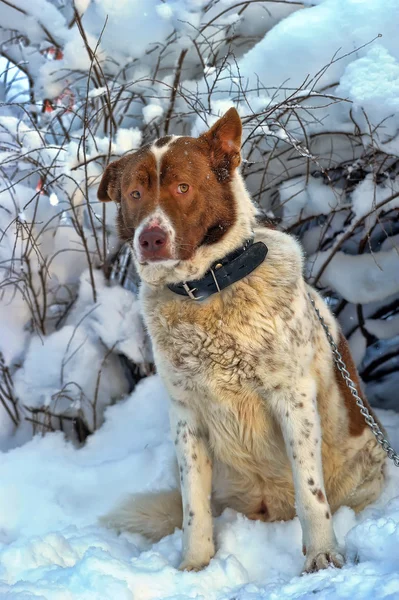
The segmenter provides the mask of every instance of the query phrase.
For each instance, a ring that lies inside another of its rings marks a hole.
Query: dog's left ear
[[[215,169],[222,168],[227,169],[230,171],[238,167],[241,161],[241,151],[242,123],[236,108],[230,108],[206,133],[200,136],[199,140],[206,141],[209,146],[211,153],[211,159]]]

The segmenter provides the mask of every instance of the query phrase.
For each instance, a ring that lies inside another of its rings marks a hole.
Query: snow
[[[15,0],[12,4],[7,2],[2,8],[1,19],[1,24],[4,29],[8,29],[15,30],[16,23],[15,18],[15,12],[12,8],[14,5],[18,10],[18,29],[29,38],[33,41],[41,40],[44,36],[43,26],[56,32],[54,35],[61,38],[67,35],[67,25],[60,11],[48,0],[37,0],[33,3],[26,3],[25,0]]]
[[[161,116],[162,116],[163,112],[163,108],[159,105],[153,103],[143,107],[143,112],[144,122],[147,124]]]
[[[94,157],[101,153],[106,156],[110,153],[118,155],[122,155],[136,150],[140,147],[142,140],[142,133],[137,127],[131,128],[119,128],[113,141],[111,141],[109,137],[99,137],[95,136],[90,139],[88,144],[89,150],[89,155]],[[73,143],[68,146],[72,157],[76,152],[76,147]],[[70,165],[71,167],[76,165],[71,160]],[[102,174],[101,170],[98,175]]]
[[[81,276],[79,298],[62,328],[46,336],[36,335],[30,338],[23,365],[15,374],[14,381],[17,396],[25,399],[24,405],[30,409],[38,409],[44,406],[49,408],[54,415],[63,414],[69,416],[82,415],[91,430],[102,422],[104,409],[107,405],[124,397],[128,390],[127,382],[117,355],[122,354],[138,365],[149,362],[151,357],[141,318],[138,302],[133,293],[120,287],[106,287],[104,279],[99,273],[95,275],[97,302],[93,304],[89,273],[85,271]]]
[[[162,4],[159,4],[155,7],[157,12],[159,16],[166,20],[168,20],[172,18],[173,14],[173,4],[172,6],[168,4],[164,3],[160,3]]]
[[[365,326],[368,331],[379,339],[389,339],[394,336],[399,335],[399,317],[395,317],[388,319],[384,320],[372,319],[365,319]]]
[[[139,148],[141,144],[142,138],[141,131],[137,128],[125,129],[127,128],[119,128],[117,132],[116,137],[115,145],[112,149],[118,154],[122,154],[130,152]]]
[[[340,201],[340,197],[337,191],[331,186],[324,184],[322,180],[313,178],[307,183],[305,177],[301,176],[286,181],[279,186],[280,204],[282,205],[284,226],[288,226],[297,221],[299,217],[304,218],[324,214],[326,215],[339,206]]]
[[[80,15],[81,14],[82,16],[87,9],[90,4],[91,0],[74,0],[74,4]]]
[[[349,562],[341,572],[332,570],[302,577],[301,533],[298,519],[285,523],[254,523],[228,509],[215,523],[218,555],[202,573],[181,573],[176,570],[181,558],[181,531],[153,545],[138,536],[118,535],[99,526],[97,519],[130,492],[156,490],[174,485],[174,451],[169,435],[166,392],[156,375],[143,380],[132,394],[119,355],[145,372],[151,356],[136,297],[128,290],[108,285],[100,269],[104,214],[112,251],[116,251],[113,203],[98,207],[95,191],[108,157],[118,158],[163,134],[165,117],[173,107],[169,133],[199,135],[233,105],[244,119],[244,138],[255,125],[260,144],[252,149],[253,137],[244,147],[246,182],[252,193],[264,188],[261,200],[267,210],[273,201],[285,227],[303,223],[302,242],[307,253],[309,274],[316,275],[352,227],[356,233],[332,258],[318,284],[349,303],[340,317],[352,334],[349,341],[357,364],[371,359],[364,329],[379,340],[375,356],[380,357],[384,342],[394,352],[399,329],[398,315],[376,318],[375,313],[398,302],[399,268],[397,221],[399,177],[390,160],[378,162],[377,150],[399,156],[399,49],[397,0],[304,0],[305,8],[295,3],[188,0],[132,2],[128,0],[77,0],[65,2],[15,0],[0,4],[0,46],[23,71],[10,93],[25,91],[26,104],[9,104],[4,78],[0,78],[2,113],[0,124],[1,197],[0,202],[0,258],[2,273],[0,304],[0,350],[12,374],[23,420],[16,429],[0,402],[0,596],[11,600],[54,599],[215,600],[399,598],[399,474],[390,466],[388,483],[381,499],[358,516],[343,506],[333,518],[339,539],[346,542]],[[83,417],[94,433],[79,447],[70,421],[62,433],[33,436],[31,424],[23,418],[33,413],[42,424],[47,410],[51,425],[58,428],[58,416]],[[397,405],[398,369],[390,377],[369,385],[385,406]],[[386,411],[380,414],[394,445],[399,447],[399,415]],[[97,60],[94,68],[73,16],[72,4],[81,16],[87,41]],[[38,307],[27,303],[26,274],[30,268]],[[305,82],[295,97],[297,111],[291,114],[286,95]],[[171,92],[182,51],[186,50],[175,97]],[[32,235],[38,242],[26,258],[27,232],[33,221]],[[331,103],[317,94],[321,91],[344,98],[347,102]],[[344,168],[338,182],[325,176],[331,167]],[[357,304],[362,306],[364,325],[358,328]],[[46,97],[57,109],[41,113]],[[28,77],[38,104],[30,105]],[[348,181],[356,169],[362,174],[359,182]],[[47,307],[42,330],[37,317]],[[44,291],[39,274],[48,273]],[[357,256],[362,239],[370,242]],[[370,227],[379,241],[368,239]],[[218,71],[226,57],[226,70]]]
[[[14,378],[15,389],[18,396],[25,399],[25,405],[31,409],[50,408],[53,414],[63,414],[70,417],[82,412],[90,429],[94,428],[99,418],[100,422],[102,410],[110,401],[119,399],[127,393],[127,385],[120,364],[116,356],[107,356],[107,349],[90,339],[89,332],[83,327],[66,326],[44,338],[32,335],[26,354],[23,367],[18,370]]]
[[[353,101],[356,118],[365,110],[370,121],[375,125],[390,117],[389,125],[390,129],[398,125],[399,93],[399,67],[398,56],[392,56],[386,48],[379,44],[375,44],[364,56],[354,61],[347,66],[340,80],[340,84],[337,89],[338,94]]]
[[[384,185],[375,185],[372,174],[369,174],[356,188],[351,197],[352,204],[352,208],[357,218],[363,217],[372,211],[375,206],[385,201],[399,193],[399,183],[396,179],[392,181],[388,180]],[[384,203],[384,210],[388,210],[399,206],[399,197],[394,197],[391,201]],[[369,215],[366,227],[375,222],[376,214]]]
[[[229,509],[215,521],[217,553],[207,569],[199,573],[180,573],[176,569],[181,557],[181,530],[152,545],[138,535],[116,534],[99,526],[97,520],[127,493],[160,489],[174,485],[174,451],[169,432],[166,392],[158,376],[150,376],[124,401],[107,409],[105,423],[88,441],[85,447],[78,449],[57,433],[35,438],[23,446],[3,454],[0,469],[0,594],[10,600],[33,597],[54,600],[113,600],[117,598],[129,600],[187,600],[194,597],[215,600],[304,599],[316,596],[323,599],[357,598],[366,599],[395,598],[399,590],[399,472],[390,466],[388,482],[380,500],[357,516],[348,508],[342,507],[334,517],[334,524],[340,543],[346,542],[349,561],[341,571],[331,569],[311,575],[300,576],[303,563],[300,526],[297,518],[290,522],[268,523],[250,521]],[[390,412],[381,412],[381,417],[396,445],[399,441],[399,416]],[[353,563],[356,555],[360,563]]]
[[[351,303],[367,303],[385,299],[399,291],[399,256],[396,248],[389,251],[373,254],[351,255],[340,252],[336,253],[325,269],[320,279],[322,285],[337,290],[340,295]],[[317,274],[331,254],[328,252],[319,252],[314,259],[309,261],[313,275]]]
[[[89,98],[96,98],[103,95],[107,93],[107,88],[104,86],[102,86],[100,87],[91,89],[88,95]]]
[[[124,0],[116,2],[112,0],[99,0],[91,3],[85,13],[85,17],[90,19],[90,27],[102,28],[108,16],[108,21],[102,39],[102,45],[108,52],[124,54],[128,53],[134,57],[140,56],[147,48],[149,44],[166,38],[172,31],[171,23],[156,8],[160,4],[160,0],[148,0],[145,4],[145,10],[140,2],[131,2]]]
[[[110,288],[106,287],[100,290],[95,308],[88,317],[89,324],[86,319],[85,327],[90,327],[95,338],[99,338],[105,344],[108,349],[112,348],[116,351],[126,356],[136,364],[140,364],[150,357],[145,354],[147,343],[143,324],[141,318],[139,302],[131,292],[118,286]]]
[[[339,81],[343,74],[346,66],[354,60],[366,54],[370,50],[370,46],[360,47],[371,42],[379,35],[383,36],[373,44],[380,42],[393,57],[399,60],[399,47],[396,31],[396,24],[399,18],[399,5],[395,0],[326,0],[310,10],[300,10],[282,20],[266,34],[260,42],[250,50],[240,62],[240,71],[253,78],[257,75],[264,82],[266,74],[269,85],[279,86],[284,81],[289,82],[290,87],[300,86],[308,75],[313,76],[317,73],[334,58],[340,58],[322,76],[318,85],[322,87]],[[284,52],[280,51],[284,40]],[[354,51],[354,55],[343,56]]]
[[[82,40],[80,36],[74,36],[69,39],[65,45],[63,50],[64,58],[61,62],[67,64],[69,68],[86,70],[90,68],[91,59],[86,49],[84,41]],[[98,37],[89,33],[87,35],[87,41],[90,47],[94,50],[98,44]],[[100,61],[104,59],[104,52],[101,45],[97,50],[96,55],[98,60]],[[54,66],[50,63],[46,65],[48,74],[51,75],[54,70]],[[65,85],[67,79],[61,80],[61,82]],[[41,72],[44,73],[44,68]]]
[[[0,126],[9,134],[3,141],[11,143],[15,136],[17,143],[25,147],[25,151],[33,150],[42,146],[42,140],[38,132],[33,129],[33,127],[29,127],[18,118],[10,116],[2,116],[0,119]]]

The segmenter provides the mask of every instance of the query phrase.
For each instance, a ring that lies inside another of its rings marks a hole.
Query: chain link
[[[351,378],[350,374],[326,323],[315,303],[314,299],[309,295],[310,301],[325,332],[327,338],[332,350],[335,363],[345,382],[357,404],[365,421],[372,431],[375,437],[386,453],[389,459],[393,462],[396,467],[399,467],[399,456],[384,435],[384,434],[359,395],[355,384]]]

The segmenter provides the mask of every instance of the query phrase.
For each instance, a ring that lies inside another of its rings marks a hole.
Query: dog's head
[[[213,262],[236,248],[250,236],[254,220],[254,209],[238,170],[241,160],[240,152],[242,128],[241,121],[236,109],[230,109],[209,131],[197,138],[166,136],[145,147],[110,164],[103,175],[98,191],[98,200],[119,202],[118,225],[120,238],[130,244],[137,267],[142,279],[151,283],[168,283],[195,279],[202,276]]]

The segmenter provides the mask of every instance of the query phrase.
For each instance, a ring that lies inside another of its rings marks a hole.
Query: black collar
[[[169,289],[176,294],[188,297],[194,300],[203,300],[247,276],[259,266],[264,260],[267,254],[268,250],[267,246],[262,242],[254,243],[253,238],[251,238],[242,246],[228,255],[223,259],[215,262],[207,272],[202,279],[168,285]]]

